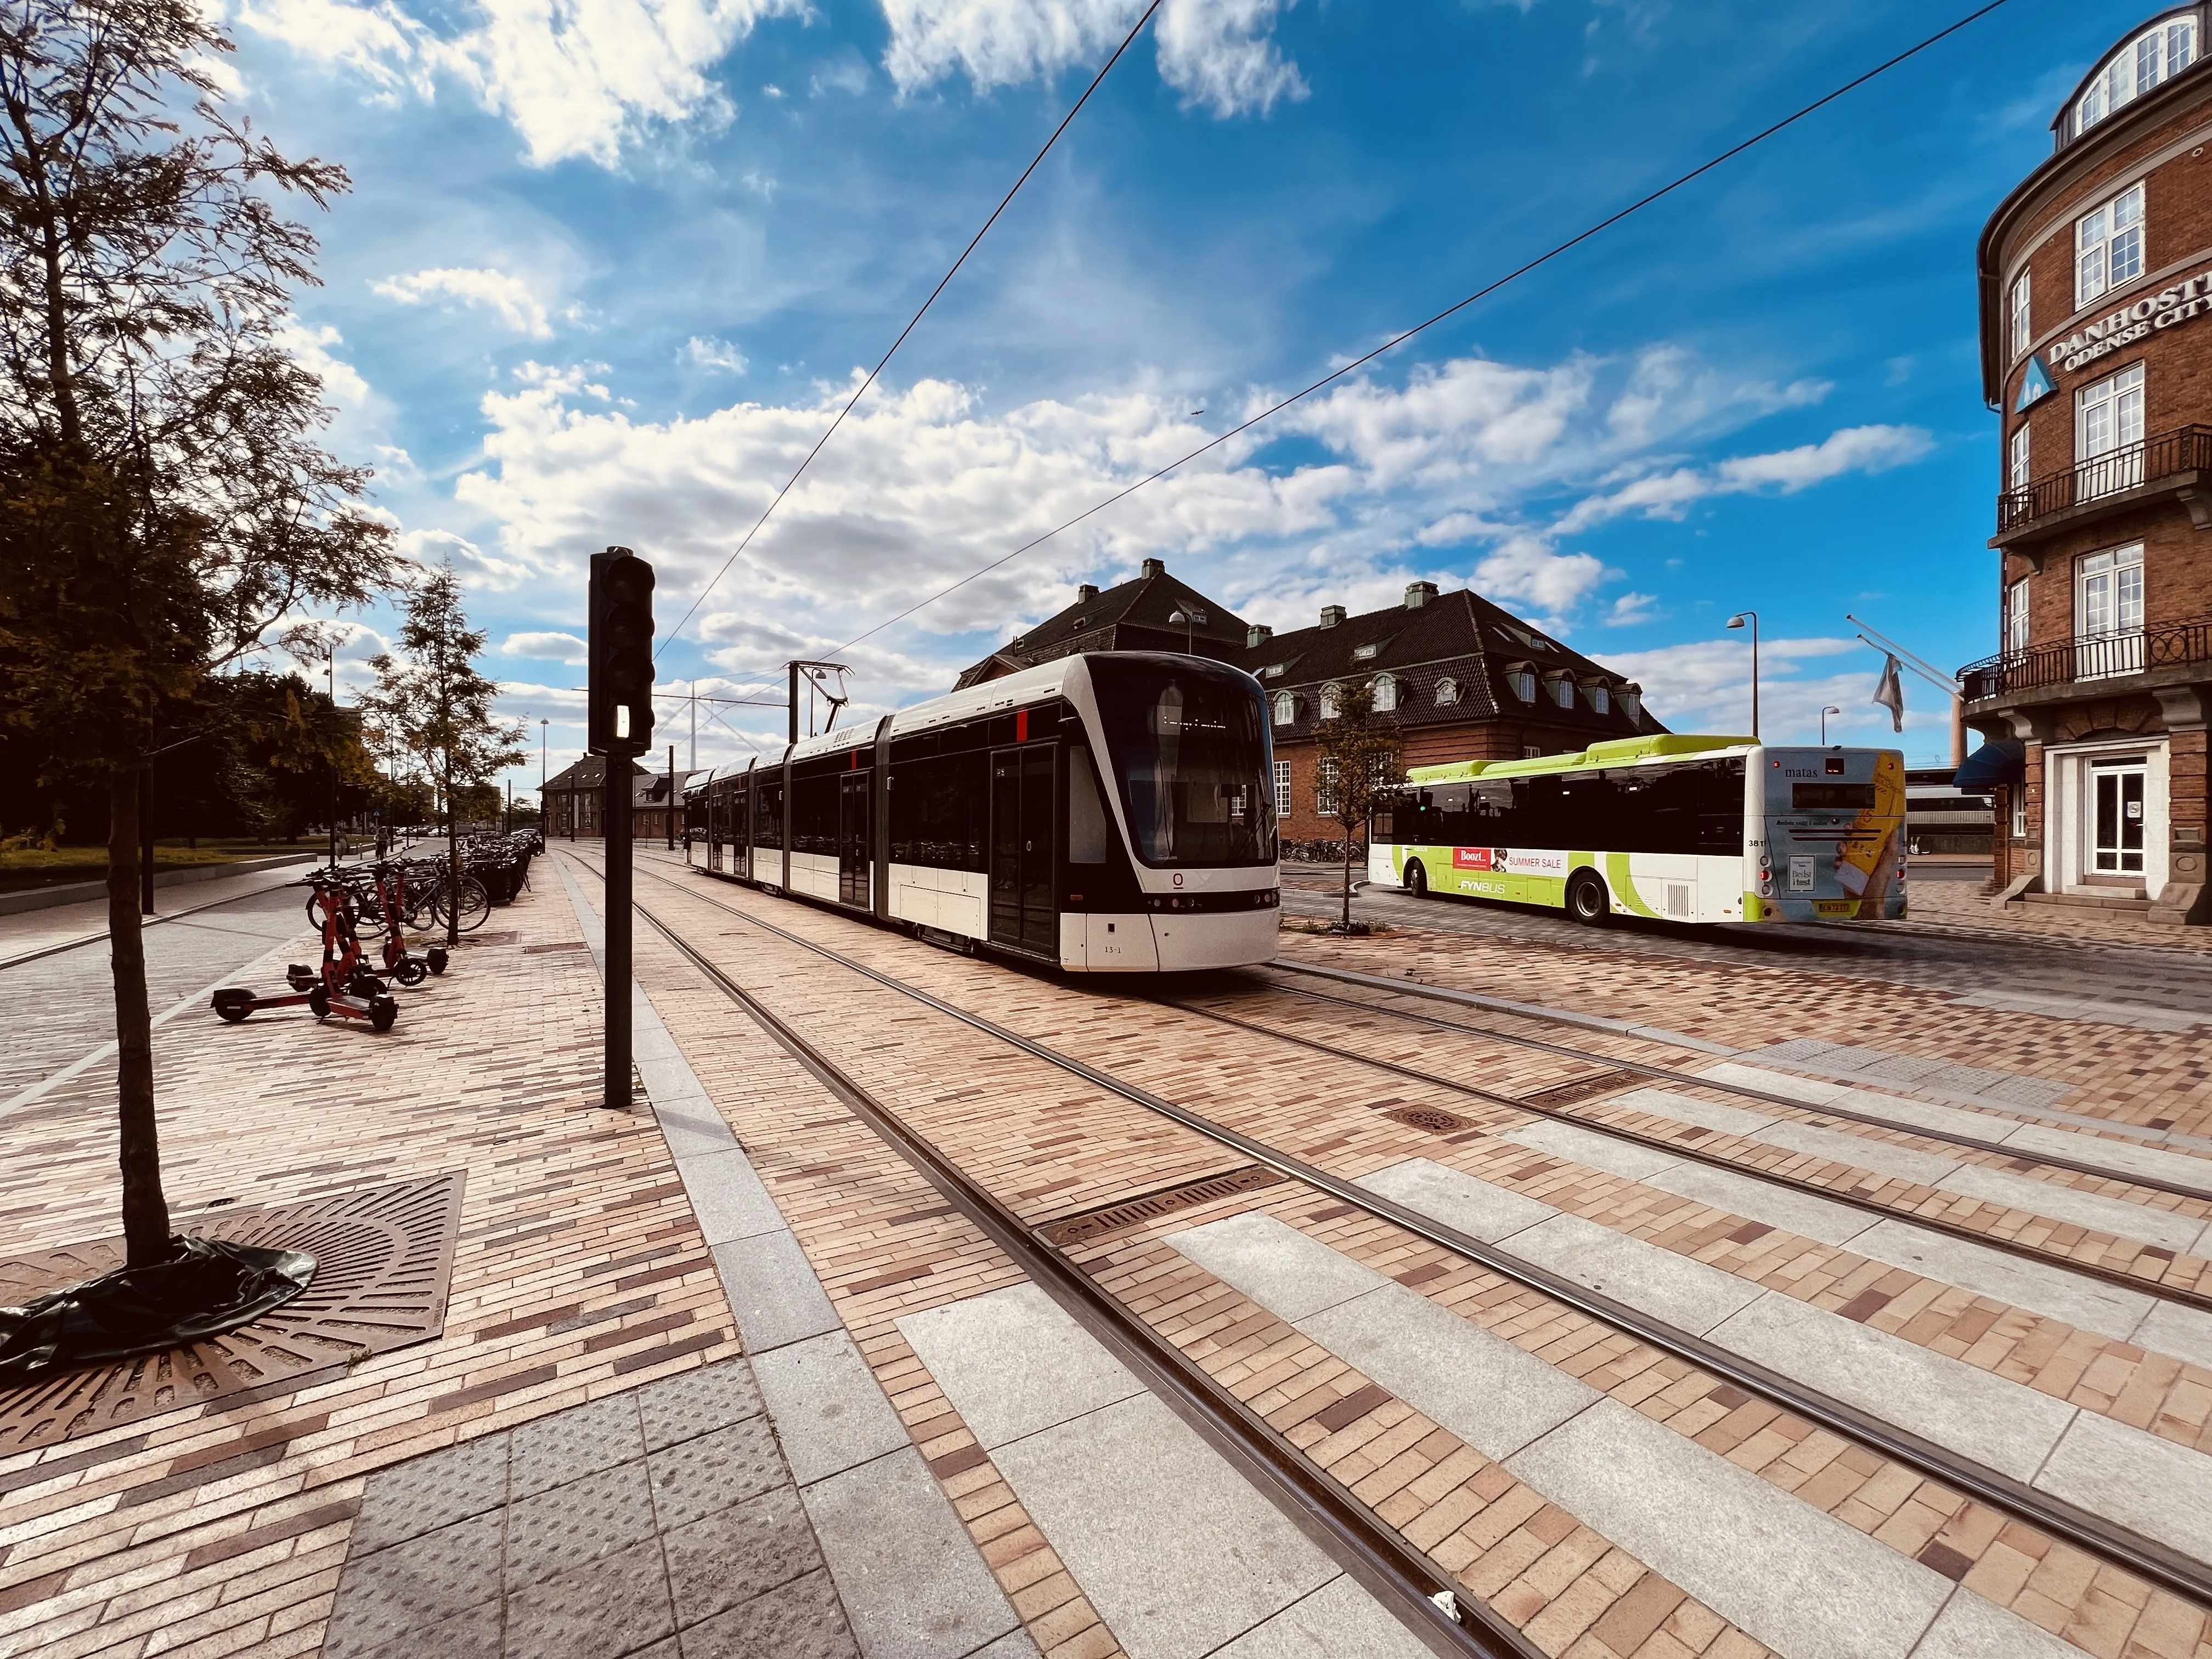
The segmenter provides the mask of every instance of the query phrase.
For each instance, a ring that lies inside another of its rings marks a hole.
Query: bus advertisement
[[[1681,922],[1838,921],[1901,919],[1906,915],[1904,756],[1895,750],[1768,746],[1742,737],[1663,734],[1600,743],[1582,752],[1515,761],[1459,763],[1413,769],[1407,785],[1375,821],[1369,847],[1369,880],[1376,886],[1550,906],[1591,926],[1620,915]]]

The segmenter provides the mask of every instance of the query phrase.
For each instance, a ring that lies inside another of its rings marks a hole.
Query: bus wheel
[[[1425,869],[1418,860],[1408,862],[1403,873],[1404,886],[1408,895],[1417,899],[1425,899],[1430,894]]]
[[[1577,873],[1570,881],[1565,894],[1565,908],[1571,918],[1584,927],[1601,927],[1606,925],[1610,915],[1609,896],[1602,878],[1586,870]]]

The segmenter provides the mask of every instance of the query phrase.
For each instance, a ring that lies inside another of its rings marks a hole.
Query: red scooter
[[[239,1023],[258,1011],[306,1005],[320,1022],[335,1016],[367,1022],[377,1032],[389,1031],[398,1018],[398,1005],[369,966],[355,928],[353,896],[343,878],[334,872],[318,872],[305,883],[311,890],[309,911],[319,920],[323,939],[323,958],[319,975],[301,963],[290,966],[287,975],[292,994],[264,998],[246,988],[228,988],[216,991],[210,1000],[215,1012],[227,1023]]]

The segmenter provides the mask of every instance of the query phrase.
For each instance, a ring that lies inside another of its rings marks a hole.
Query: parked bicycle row
[[[211,997],[212,1010],[227,1023],[239,1023],[258,1012],[304,1005],[319,1023],[335,1017],[362,1021],[380,1033],[392,1028],[400,1010],[389,986],[413,987],[445,972],[451,962],[446,939],[478,928],[494,907],[509,904],[526,884],[530,861],[543,844],[533,831],[471,842],[464,848],[458,878],[448,859],[384,860],[366,865],[320,867],[296,884],[307,889],[307,914],[319,933],[322,948],[319,965],[293,963],[286,970],[289,992],[265,997],[246,987],[219,989]]]

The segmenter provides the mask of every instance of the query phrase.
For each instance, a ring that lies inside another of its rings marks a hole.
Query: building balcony
[[[1997,532],[1990,545],[2012,549],[2079,525],[2163,499],[2178,499],[2186,505],[2197,528],[2212,527],[2212,426],[2197,424],[2179,428],[2033,481],[2021,489],[2002,492],[1997,501]]]
[[[2054,702],[2078,696],[2112,695],[2203,678],[2212,672],[2212,616],[2131,631],[2074,640],[1994,656],[1959,670],[1964,701],[1970,705],[1997,700],[2008,702]]]

